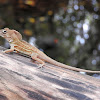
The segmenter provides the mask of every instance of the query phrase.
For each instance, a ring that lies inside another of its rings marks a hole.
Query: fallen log
[[[7,54],[2,53],[2,50],[5,48],[0,47],[0,100],[100,100],[100,80],[87,75],[83,75],[77,72],[76,72],[69,70],[60,68],[51,64],[46,63],[46,64],[47,65],[42,68],[38,68],[36,62],[31,59],[27,57],[25,57],[15,53],[11,53]]]

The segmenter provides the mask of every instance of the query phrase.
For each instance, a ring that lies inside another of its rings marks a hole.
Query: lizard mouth
[[[3,36],[6,38],[10,38],[12,37]]]
[[[8,37],[6,38],[10,38],[12,37]]]
[[[11,41],[11,37],[4,36],[5,39],[9,41],[10,39]]]

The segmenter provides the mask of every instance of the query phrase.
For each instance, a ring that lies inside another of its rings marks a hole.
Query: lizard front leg
[[[11,45],[11,48],[4,51],[3,52],[3,53],[7,53],[12,52],[14,51],[14,47],[15,46]]]
[[[40,68],[44,66],[45,64],[46,63],[37,57],[39,56],[35,53],[32,53],[31,58],[34,60],[38,61],[40,63],[39,66]]]
[[[13,49],[8,49],[2,52],[6,53],[13,52],[15,50]]]

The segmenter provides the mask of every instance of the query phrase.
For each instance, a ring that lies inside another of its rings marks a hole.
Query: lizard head
[[[18,31],[9,29],[10,28],[3,28],[5,29],[1,29],[0,32],[0,36],[4,38],[9,42],[11,42],[17,39],[20,40],[22,40],[22,36],[21,35]]]

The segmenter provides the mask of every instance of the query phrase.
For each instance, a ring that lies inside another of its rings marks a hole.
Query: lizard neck
[[[11,43],[14,41],[12,40],[7,41],[10,43]]]
[[[12,41],[12,39],[8,41],[11,45],[12,42],[13,44],[18,43],[21,41],[17,39],[13,39]]]

